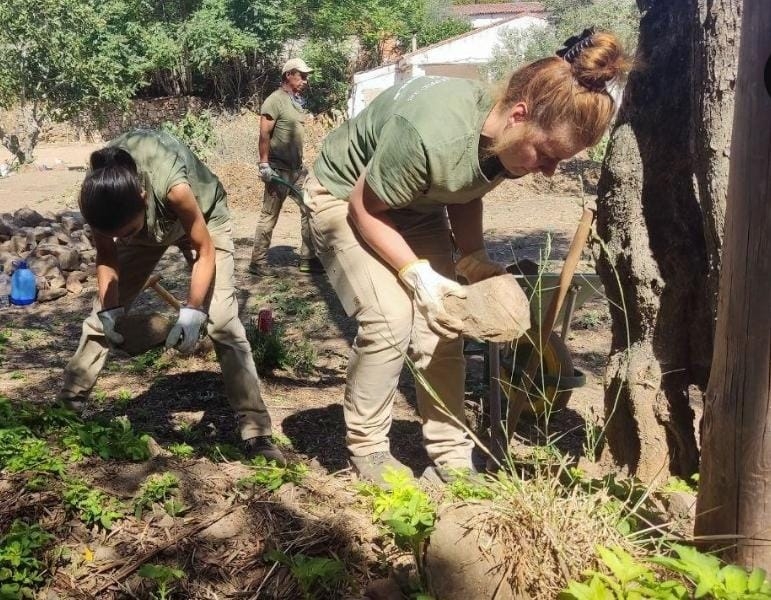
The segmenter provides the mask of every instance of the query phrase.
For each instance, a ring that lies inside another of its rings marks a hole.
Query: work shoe
[[[65,409],[73,412],[79,416],[84,412],[87,402],[87,397],[81,395],[69,397],[65,397],[58,394],[55,401],[55,404]]]
[[[427,466],[420,478],[420,483],[428,486],[441,487],[445,485],[450,484],[457,480],[466,481],[473,485],[483,485],[485,482],[484,476],[476,471],[475,467],[453,467],[438,465]]]
[[[264,261],[252,261],[248,267],[248,271],[253,275],[263,277],[267,276],[270,274],[268,266]]]
[[[384,489],[390,489],[391,485],[382,477],[390,471],[402,471],[408,474],[412,478],[412,473],[410,469],[391,455],[391,453],[387,451],[373,453],[365,456],[351,456],[349,460],[352,468],[359,478],[375,484]]]
[[[244,453],[246,458],[250,460],[258,456],[262,456],[269,462],[274,462],[277,466],[284,467],[288,464],[280,449],[273,443],[271,436],[257,436],[243,441]]]
[[[304,258],[300,259],[299,266],[299,271],[302,273],[308,273],[315,274],[324,273],[324,268],[322,264],[318,258],[315,257],[311,258]]]

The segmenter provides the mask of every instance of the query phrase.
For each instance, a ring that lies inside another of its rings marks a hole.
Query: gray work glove
[[[266,183],[270,183],[272,177],[279,177],[278,173],[271,167],[269,163],[259,163],[259,170],[262,181]]]
[[[103,331],[109,345],[121,345],[124,341],[124,337],[114,329],[118,319],[125,315],[125,310],[123,306],[118,306],[112,308],[103,310],[98,312],[97,315],[102,325]]]
[[[195,349],[200,338],[202,329],[208,320],[208,315],[203,311],[198,309],[187,307],[181,307],[177,321],[168,334],[165,344],[166,348],[175,348],[183,355],[191,354]]]
[[[459,259],[455,266],[455,270],[457,274],[463,277],[471,284],[505,273],[506,269],[503,264],[492,261],[489,257],[485,248],[481,248]]]
[[[461,298],[466,298],[466,291],[460,284],[437,273],[424,258],[408,264],[399,271],[399,277],[406,287],[411,290],[418,309],[424,317],[430,329],[436,334],[449,339],[456,339],[462,330],[463,325],[461,320],[450,315],[445,309],[443,302],[444,296],[451,295]]]

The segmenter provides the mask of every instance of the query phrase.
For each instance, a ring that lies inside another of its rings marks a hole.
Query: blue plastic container
[[[36,277],[30,269],[25,261],[20,261],[16,266],[16,268],[11,278],[11,286],[10,303],[16,305],[29,305],[35,301],[37,293]]]

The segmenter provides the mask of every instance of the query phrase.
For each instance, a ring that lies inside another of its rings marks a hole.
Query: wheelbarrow
[[[489,398],[492,451],[496,465],[488,463],[488,468],[500,465],[521,414],[526,413],[541,416],[566,407],[573,390],[586,384],[585,375],[573,366],[571,355],[565,344],[575,310],[592,297],[601,295],[601,282],[596,274],[584,273],[576,274],[575,269],[590,232],[594,216],[593,208],[585,207],[561,273],[540,273],[537,265],[531,261],[522,261],[507,268],[519,281],[530,301],[532,323],[537,324],[520,339],[508,344],[486,342],[486,363],[489,380]],[[504,420],[502,401],[505,397],[507,404],[507,413]],[[553,331],[557,322],[561,322],[561,335]]]

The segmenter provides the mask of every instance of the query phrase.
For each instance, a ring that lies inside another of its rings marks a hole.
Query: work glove
[[[271,167],[269,163],[259,163],[259,171],[262,181],[266,183],[270,183],[273,177],[278,177],[278,173]]]
[[[485,248],[482,248],[460,258],[455,266],[456,274],[466,279],[470,285],[471,284],[499,275],[506,273],[505,266],[490,259]]]
[[[425,318],[430,329],[436,334],[449,339],[456,339],[462,330],[462,321],[446,312],[443,302],[445,296],[450,295],[462,298],[466,298],[466,291],[461,285],[454,281],[445,277],[434,271],[427,260],[421,259],[408,264],[399,271],[399,279],[413,292],[414,300],[420,312]]]
[[[168,334],[165,344],[166,348],[175,348],[183,355],[191,354],[195,349],[200,337],[202,328],[206,323],[208,319],[208,315],[203,311],[198,309],[187,307],[181,307],[177,321]]]
[[[124,316],[125,311],[123,306],[118,306],[113,308],[104,310],[98,312],[97,315],[102,325],[104,334],[107,339],[109,345],[121,345],[124,341],[124,337],[119,333],[115,329],[118,319]]]

